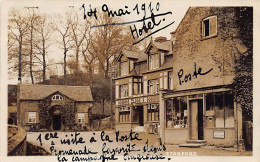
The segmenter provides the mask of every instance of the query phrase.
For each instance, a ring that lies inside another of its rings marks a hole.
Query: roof
[[[49,85],[29,84],[21,84],[20,87],[20,99],[26,100],[36,100],[43,99],[52,94],[56,92],[59,92],[76,101],[93,101],[93,100],[90,87],[88,86],[75,86],[55,85]]]
[[[149,45],[147,47],[144,52],[147,53],[152,45],[153,46],[157,49],[160,50],[168,51],[167,55],[168,54],[172,54],[172,42],[169,40],[165,40],[167,41],[151,41]]]

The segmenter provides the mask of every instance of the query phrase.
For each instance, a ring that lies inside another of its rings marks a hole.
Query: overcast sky
[[[78,12],[82,15],[83,20],[83,10],[79,10],[83,3],[86,7],[86,11],[89,11],[89,4],[93,9],[97,8],[97,14],[101,14],[103,12],[101,7],[106,4],[109,10],[118,11],[119,9],[123,9],[125,13],[125,8],[132,13],[121,16],[124,22],[133,21],[138,20],[143,18],[144,14],[141,7],[144,2],[138,1],[133,2],[129,1],[114,1],[105,3],[101,1],[93,1],[95,2],[85,1],[81,2],[79,1],[75,2],[59,1],[55,2],[47,1],[30,1],[26,3],[17,3],[17,1],[11,1],[8,5],[8,9],[13,8],[38,7],[40,12],[45,13],[52,16],[60,14],[61,15],[65,14],[65,12],[71,10],[73,5],[74,10]],[[188,5],[179,5],[176,3],[169,1],[160,1],[158,4],[157,1],[152,1],[151,5],[153,9],[154,14],[160,14],[168,12],[172,12],[172,14],[169,14],[155,18],[155,22],[157,23],[161,20],[160,24],[152,30],[152,32],[157,30],[169,24],[174,21],[174,23],[168,27],[152,35],[153,40],[155,37],[162,36],[166,37],[170,40],[170,32],[174,31],[182,19],[188,9]],[[56,62],[62,62],[63,54],[61,50],[59,49],[57,44],[53,44],[48,51],[47,61],[53,60]],[[146,17],[151,16],[149,9],[150,1],[145,2],[146,13]],[[58,65],[53,68],[56,68],[58,74],[62,74],[62,65]],[[17,82],[17,78],[9,80],[9,83],[16,84]],[[143,23],[135,23],[137,28],[138,29],[142,27]],[[137,10],[133,10],[136,6],[137,5],[139,13],[137,15]],[[151,20],[152,19],[146,20],[146,25]],[[147,34],[142,34],[141,38],[145,36]],[[131,33],[129,27],[127,32]],[[130,25],[134,28],[133,24]],[[151,39],[149,36],[147,39]]]

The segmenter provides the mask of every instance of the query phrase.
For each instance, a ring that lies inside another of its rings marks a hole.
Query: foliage
[[[236,14],[237,18],[236,20],[236,24],[238,27],[238,35],[241,39],[243,43],[247,47],[247,51],[243,53],[239,53],[238,57],[235,60],[235,73],[236,75],[234,79],[234,86],[236,97],[237,102],[241,104],[243,116],[244,120],[253,121],[253,8],[251,7],[239,7],[241,8],[236,8]]]

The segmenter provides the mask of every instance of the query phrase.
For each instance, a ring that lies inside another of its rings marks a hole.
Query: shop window
[[[229,93],[217,93],[213,94],[207,94],[206,97],[206,113],[207,123],[207,127],[234,127],[234,107],[233,94]]]
[[[159,93],[159,84],[158,79],[153,79],[155,80],[148,80],[148,94],[155,94]]]
[[[63,97],[60,95],[54,95],[52,98],[52,100],[63,100]]]
[[[130,122],[130,108],[128,107],[123,107],[119,108],[119,122],[121,123],[126,122]]]
[[[128,74],[128,62],[127,61],[125,62],[121,62],[120,65],[120,75],[123,76]]]
[[[159,67],[159,61],[158,57],[159,59],[159,54],[150,54],[148,57],[149,70],[151,70],[155,69]]]
[[[202,22],[202,38],[206,38],[208,37],[215,36],[217,33],[217,17],[215,16],[211,16],[207,18],[205,18]]]
[[[84,123],[85,121],[85,113],[78,113],[78,123]]]
[[[187,104],[187,97],[176,97],[176,98],[169,100],[167,100],[166,105],[166,127],[169,128],[187,128],[188,123],[187,122],[188,117]]]
[[[148,109],[147,120],[150,121],[159,121],[159,104],[148,104]]]
[[[128,96],[128,85],[126,84],[124,85],[120,85],[120,98],[127,98]]]
[[[28,112],[28,122],[31,123],[36,123],[36,112]]]
[[[133,87],[133,89],[134,95],[141,94],[142,94],[142,78],[134,78]]]

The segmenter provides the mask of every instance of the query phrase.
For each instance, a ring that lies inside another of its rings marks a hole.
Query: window
[[[36,112],[28,112],[28,122],[31,123],[36,123]]]
[[[159,84],[158,79],[153,79],[155,80],[149,80],[148,83],[148,94],[154,94],[159,93]]]
[[[122,122],[120,123],[125,122],[129,122],[130,120],[130,108],[128,107],[120,107],[119,110],[119,122]]]
[[[85,121],[85,113],[78,113],[78,123],[84,123]]]
[[[63,97],[60,95],[54,95],[52,98],[52,100],[63,100]]]
[[[124,98],[128,97],[128,85],[126,84],[124,85],[120,85],[120,98]]]
[[[148,57],[149,70],[151,70],[155,69],[159,67],[159,61],[158,57],[159,59],[159,54],[150,54]]]
[[[159,121],[159,104],[148,104],[148,111],[147,120],[150,121]]]
[[[172,72],[168,72],[168,89],[173,89],[172,76]]]
[[[203,20],[202,23],[202,37],[207,38],[205,37],[215,36],[217,33],[217,18],[216,16],[212,16],[210,17],[209,17]]]
[[[169,128],[187,128],[188,123],[187,122],[188,117],[187,104],[187,97],[178,97],[171,99],[167,100],[166,105],[166,127]]]
[[[142,78],[134,78],[133,87],[133,89],[134,95],[141,94],[142,94]]]
[[[125,62],[121,62],[120,65],[120,72],[121,76],[123,76],[128,74],[128,65],[127,61]]]
[[[233,95],[230,91],[230,93],[223,93],[207,94],[206,97],[206,111],[207,123],[207,127],[234,127],[234,106]]]

